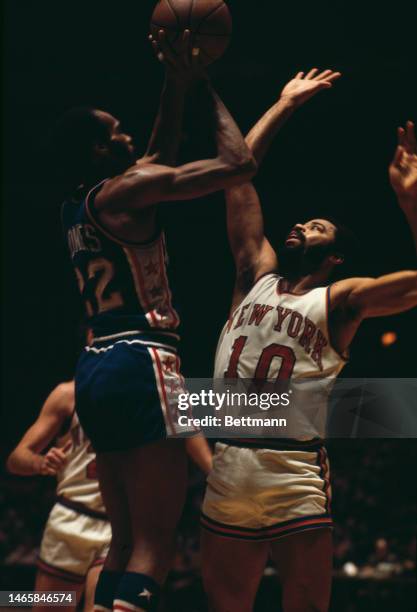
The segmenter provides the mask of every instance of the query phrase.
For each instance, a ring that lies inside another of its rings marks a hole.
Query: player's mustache
[[[293,228],[288,235],[287,239],[292,237],[296,237],[297,238],[303,243],[305,242],[305,237],[303,233],[304,232],[302,232],[296,228]]]

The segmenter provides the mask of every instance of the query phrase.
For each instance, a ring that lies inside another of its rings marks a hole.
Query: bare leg
[[[114,452],[110,453],[97,453],[97,468],[101,492],[106,509],[112,528],[112,538],[109,552],[105,561],[104,568],[109,571],[124,571],[128,562],[131,553],[132,541],[132,535],[130,529],[130,515],[128,505],[128,501],[123,480],[123,472],[126,468],[126,452]]]
[[[294,534],[271,543],[271,551],[273,559],[277,567],[283,590],[283,606],[284,612],[327,612],[330,600],[332,569],[332,537],[330,529],[318,529]]]
[[[84,612],[93,612],[94,608],[94,598],[97,582],[103,566],[101,565],[90,568],[86,577],[85,589],[84,600]]]
[[[81,599],[84,588],[84,583],[75,583],[52,575],[40,570],[38,570],[35,583],[35,591],[57,591],[61,592],[66,591],[74,591],[76,594],[76,602],[78,603]],[[32,609],[37,612],[51,612],[51,606],[36,605]],[[75,612],[77,607],[76,605],[72,606],[65,606],[59,609],[65,612]]]
[[[267,561],[269,550],[269,542],[249,542],[221,537],[202,529],[202,562],[203,580],[209,603],[209,612],[251,612],[262,575]]]
[[[157,442],[128,452],[123,474],[129,505],[131,529],[133,540],[133,549],[127,567],[127,571],[141,573],[151,577],[159,584],[163,583],[171,566],[175,550],[175,540],[176,528],[181,515],[185,499],[187,478],[187,461],[184,440],[172,439]]]

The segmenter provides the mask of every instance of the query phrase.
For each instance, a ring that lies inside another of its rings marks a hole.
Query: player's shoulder
[[[170,167],[158,164],[153,156],[145,156],[128,168],[122,173],[116,176],[108,178],[103,184],[100,189],[95,195],[95,207],[98,212],[107,210],[113,210],[114,206],[120,204],[126,198],[130,198],[133,194],[137,196],[137,192],[142,186],[146,188],[151,180],[155,180],[155,174],[161,182],[172,175],[177,169]]]
[[[60,383],[55,387],[49,396],[50,409],[64,416],[68,416],[72,414],[74,410],[75,398],[75,384],[73,380]]]

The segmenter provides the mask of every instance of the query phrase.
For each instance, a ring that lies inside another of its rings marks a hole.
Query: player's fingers
[[[297,79],[302,79],[304,76],[304,72],[301,72],[301,71],[297,73],[294,78]]]
[[[62,466],[60,463],[50,460],[44,462],[44,472],[49,473],[53,472],[55,473],[60,470]]]
[[[332,70],[328,69],[321,72],[314,77],[314,80],[321,80],[325,78],[332,73]]]
[[[317,68],[313,68],[306,74],[305,79],[311,79],[315,76],[318,71],[318,69]]]
[[[193,68],[197,68],[201,67],[201,60],[200,49],[197,47],[193,47],[192,52],[192,64]]]
[[[162,53],[163,57],[161,60],[158,54],[158,59],[166,64],[171,67],[175,67],[175,58],[172,50],[166,38],[166,32],[161,28],[158,32],[158,45],[160,53]]]
[[[67,452],[71,449],[72,445],[73,444],[71,439],[66,442],[66,443],[61,449],[64,454],[69,453]]]
[[[341,77],[343,75],[339,72],[333,72],[333,73],[329,75],[326,79],[326,81],[331,82],[333,82]]]
[[[393,165],[398,166],[400,165],[404,154],[404,149],[400,144],[396,149],[393,160]]]
[[[151,44],[156,57],[161,63],[164,63],[165,60],[164,55],[160,49],[157,42],[152,38],[154,37],[149,37],[150,41],[151,39]]]
[[[183,33],[181,49],[181,54],[183,62],[184,63],[186,67],[190,67],[191,61],[190,36],[191,34],[190,30],[186,29]]]
[[[340,72],[335,72],[331,70],[326,70],[316,76],[314,80],[320,81],[321,80],[325,80],[331,82],[332,82],[337,79],[340,78],[341,74]]]
[[[397,131],[398,140],[398,144],[401,146],[405,145],[404,144],[405,138],[405,132],[404,128],[400,127],[399,127]]]
[[[41,472],[43,475],[54,476],[56,475],[58,470],[52,466],[44,465],[42,470],[41,471]]]
[[[48,461],[49,461],[54,465],[61,465],[67,461],[67,458],[65,454],[61,449],[54,448],[49,451],[49,452],[46,457]]]
[[[406,136],[407,148],[407,152],[411,153],[415,153],[417,148],[416,140],[415,135],[414,123],[411,121],[407,121],[406,126]]]

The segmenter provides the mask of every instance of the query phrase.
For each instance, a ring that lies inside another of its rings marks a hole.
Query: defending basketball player
[[[254,174],[256,167],[253,157],[234,121],[211,86],[199,61],[199,49],[190,47],[190,32],[184,32],[182,52],[174,57],[165,41],[164,31],[159,31],[159,41],[151,39],[157,55],[168,69],[160,110],[146,155],[137,161],[131,137],[121,131],[119,121],[107,113],[97,110],[72,112],[63,119],[58,133],[61,153],[78,191],[63,206],[63,226],[94,338],[79,359],[76,375],[76,402],[79,418],[96,451],[100,485],[113,532],[110,550],[96,590],[95,610],[155,610],[159,591],[170,567],[175,545],[175,531],[183,505],[186,487],[186,457],[183,439],[167,440],[170,435],[181,433],[193,435],[194,430],[179,430],[175,425],[176,398],[183,385],[177,351],[179,318],[173,304],[167,273],[167,260],[164,236],[157,220],[157,203],[175,200],[188,200],[247,181]],[[205,87],[212,103],[217,157],[174,167],[181,131],[181,123],[185,94],[196,80]]]
[[[79,424],[75,411],[74,382],[70,381],[57,386],[46,399],[38,417],[8,458],[7,467],[10,472],[22,476],[57,476],[57,500],[50,513],[45,527],[40,549],[35,587],[39,591],[75,591],[77,603],[84,592],[84,612],[92,612],[94,605],[94,593],[99,574],[109,549],[111,537],[111,528],[104,509],[96,473],[95,455]],[[50,607],[36,607],[37,611],[50,610]],[[43,455],[43,451],[52,443],[56,444]],[[75,610],[76,606],[65,608]]]
[[[346,362],[349,347],[364,318],[400,313],[417,305],[417,271],[405,271],[376,278],[351,278],[330,284],[331,275],[349,255],[349,233],[333,221],[319,218],[297,223],[289,233],[279,260],[265,235],[259,198],[252,184],[248,183],[226,191],[228,235],[236,266],[236,281],[229,320],[220,336],[215,363],[215,378],[269,379],[289,378],[293,381],[314,377],[323,387],[331,384]],[[228,439],[216,444],[213,470],[209,476],[202,517],[203,535],[202,545],[204,582],[212,610],[218,612],[247,612],[251,610],[268,555],[272,553],[283,589],[283,609],[287,612],[327,611],[329,605],[332,569],[332,554],[329,471],[326,453],[321,438],[306,439]],[[301,72],[285,87],[279,100],[248,134],[247,142],[259,164],[278,129],[297,107],[325,87],[330,87],[339,74],[328,71],[319,74],[315,68],[305,76]],[[412,123],[400,130],[398,148],[390,170],[391,182],[417,243],[417,154]],[[254,324],[254,308],[263,313]]]

